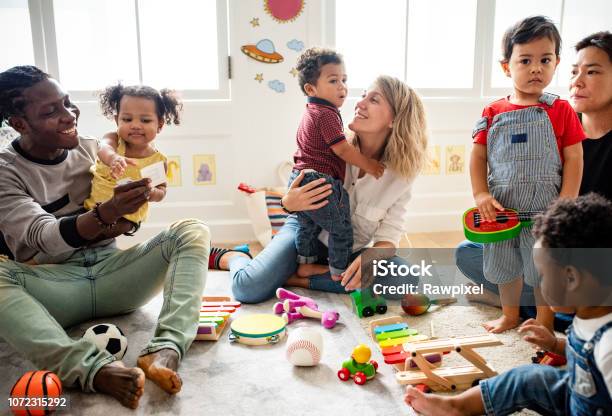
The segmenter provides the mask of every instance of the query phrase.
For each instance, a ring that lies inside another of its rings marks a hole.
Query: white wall
[[[233,72],[230,101],[186,102],[184,108],[184,121],[180,127],[167,127],[158,138],[157,145],[164,154],[182,157],[182,187],[170,187],[165,201],[151,206],[150,217],[136,237],[129,239],[129,243],[149,237],[176,219],[195,216],[204,220],[211,226],[214,242],[254,240],[241,193],[235,189],[239,182],[246,182],[254,186],[279,185],[276,170],[279,163],[290,158],[295,148],[295,134],[304,106],[305,101],[295,78],[287,72],[293,67],[299,53],[289,49],[285,44],[292,39],[302,40],[306,47],[320,44],[323,37],[322,0],[308,0],[303,13],[294,22],[279,24],[263,11],[263,1],[230,0],[229,12],[230,44]],[[472,204],[468,173],[460,175],[445,176],[444,155],[442,151],[442,175],[418,177],[410,206],[409,231],[414,232],[460,230],[461,213]],[[467,161],[470,149],[472,125],[480,114],[486,100],[433,98],[425,100],[433,145],[465,144]],[[286,60],[279,64],[263,64],[249,58],[240,51],[240,45],[255,43],[262,38],[270,38]],[[114,129],[114,125],[100,116],[96,101],[81,103],[80,134],[102,135],[105,131]],[[217,182],[214,186],[193,186],[193,154],[216,154]],[[267,81],[277,78],[286,84],[286,93],[278,93],[267,87]],[[341,111],[346,122],[350,121],[356,98],[347,100]],[[254,28],[248,23],[254,16],[259,18],[260,26]],[[256,73],[264,73],[264,81],[260,84],[253,79]],[[198,54],[198,42],[191,42],[189,47]],[[180,77],[180,68],[176,68],[176,76]]]

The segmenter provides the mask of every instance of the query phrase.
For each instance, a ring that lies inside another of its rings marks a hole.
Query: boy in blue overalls
[[[591,193],[575,199],[558,199],[543,216],[538,218],[533,230],[536,240],[533,252],[536,267],[542,276],[542,292],[551,305],[563,305],[551,307],[554,312],[575,313],[572,325],[567,329],[568,339],[557,338],[544,327],[531,318],[519,328],[519,333],[529,333],[523,338],[543,349],[567,356],[567,365],[564,370],[545,365],[531,364],[518,367],[492,378],[481,381],[479,385],[457,396],[439,396],[432,394],[424,394],[412,387],[407,387],[405,401],[423,415],[507,415],[525,408],[547,415],[600,416],[612,414],[612,304],[610,297],[612,286],[612,203],[599,195]]]
[[[524,19],[507,30],[502,40],[503,52],[502,69],[513,82],[513,94],[489,104],[485,109],[473,132],[473,147],[470,163],[470,172],[475,203],[485,221],[495,221],[497,213],[507,207],[528,215],[543,211],[557,197],[573,198],[578,195],[582,171],[582,142],[584,134],[578,118],[568,102],[552,94],[543,93],[544,88],[550,83],[560,59],[560,35],[554,24],[545,17],[535,16]],[[529,227],[524,227],[519,236],[512,239],[484,245],[484,274],[487,280],[498,284],[503,313],[501,317],[483,325],[489,332],[499,333],[519,325],[519,302],[523,281],[534,288],[537,311],[537,321],[552,331],[554,316],[542,298],[538,278],[530,255],[534,240]]]

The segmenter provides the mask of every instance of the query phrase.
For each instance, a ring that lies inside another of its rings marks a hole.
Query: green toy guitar
[[[478,208],[470,208],[463,215],[463,225],[465,237],[471,241],[481,243],[492,243],[510,239],[519,235],[522,227],[529,227],[532,223],[532,218],[542,211],[533,211],[521,212],[507,208],[504,211],[496,210],[496,220],[493,222],[486,222],[479,212]]]

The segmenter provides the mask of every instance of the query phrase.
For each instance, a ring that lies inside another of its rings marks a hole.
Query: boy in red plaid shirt
[[[384,167],[380,162],[363,156],[357,148],[348,143],[344,134],[342,120],[338,108],[344,103],[347,93],[345,68],[341,55],[332,50],[319,48],[310,48],[303,53],[298,60],[299,81],[301,89],[308,97],[308,102],[297,133],[297,141],[298,149],[294,155],[295,166],[289,181],[289,185],[303,170],[305,174],[301,186],[324,177],[332,186],[333,194],[328,197],[328,204],[316,210],[297,212],[299,227],[296,236],[297,261],[300,265],[316,263],[318,259],[318,236],[322,229],[329,232],[329,265],[333,280],[340,280],[342,274],[348,266],[353,244],[353,234],[350,217],[349,197],[343,186],[346,164],[347,162],[378,178],[384,173]]]

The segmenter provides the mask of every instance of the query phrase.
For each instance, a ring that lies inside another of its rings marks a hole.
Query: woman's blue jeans
[[[298,265],[296,261],[297,255],[295,244],[295,237],[298,226],[296,216],[289,216],[285,224],[266,247],[252,260],[243,256],[234,256],[229,263],[233,296],[238,300],[245,303],[256,303],[264,301],[275,296],[276,289],[284,285],[288,278],[296,272]],[[347,293],[344,287],[338,282],[331,280],[330,272],[309,278],[310,289],[338,293]],[[396,286],[409,283],[417,284],[419,278],[387,276],[377,278],[376,282],[386,286]],[[327,256],[327,248],[321,243],[319,247],[320,257],[323,261]],[[401,264],[408,264],[405,260],[396,256],[388,260]],[[400,298],[404,295],[385,295],[389,298]],[[358,256],[362,252],[355,252],[351,257],[351,261]]]

